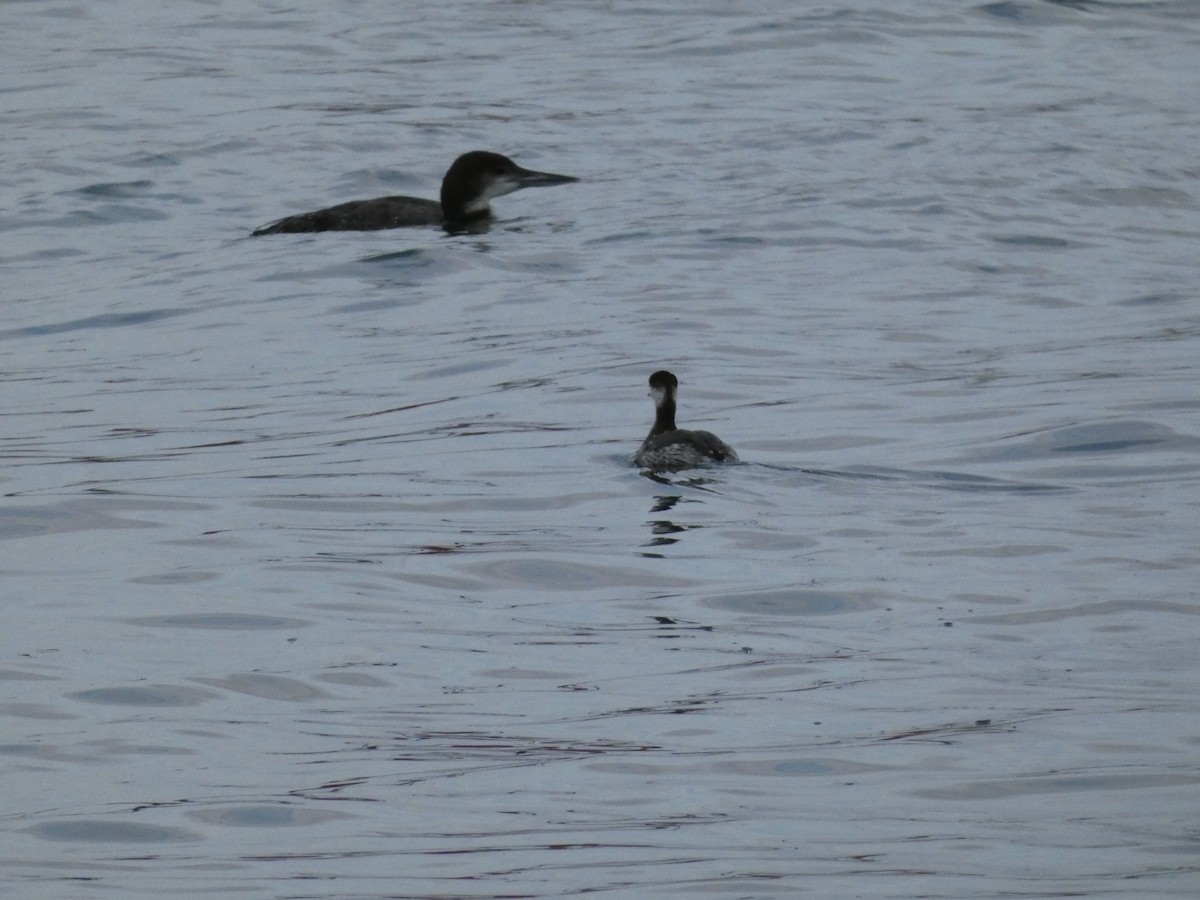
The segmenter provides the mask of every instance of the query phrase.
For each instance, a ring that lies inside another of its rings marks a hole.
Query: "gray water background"
[[[558,898],[1193,897],[1200,893],[1199,532],[1200,5],[1193,2],[489,3],[67,2],[0,5],[0,366],[4,395],[0,433],[0,895],[6,898]],[[453,236],[429,230],[248,238],[253,226],[341,200],[399,192],[432,196],[452,157],[480,147],[583,181],[502,198],[486,234]],[[652,417],[645,377],[665,365],[681,377],[681,422],[715,430],[746,463],[652,480],[628,464]]]

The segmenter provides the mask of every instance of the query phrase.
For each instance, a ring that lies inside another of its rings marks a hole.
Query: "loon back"
[[[372,231],[403,227],[437,225],[443,224],[445,220],[441,204],[435,201],[403,196],[390,196],[375,199],[351,201],[321,210],[286,217],[253,232],[253,236],[281,233],[301,233],[340,230]]]

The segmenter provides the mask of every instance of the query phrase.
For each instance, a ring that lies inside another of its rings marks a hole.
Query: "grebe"
[[[679,429],[675,425],[676,397],[678,382],[676,375],[661,369],[649,377],[650,395],[654,400],[656,409],[654,425],[634,457],[635,465],[653,470],[674,470],[690,468],[712,462],[731,462],[739,460],[736,451],[710,431]]]

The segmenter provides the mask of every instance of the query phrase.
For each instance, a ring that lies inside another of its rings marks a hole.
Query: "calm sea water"
[[[1200,263],[1200,6],[1192,2],[672,3],[75,3],[3,5],[0,368],[4,382],[0,556],[0,893],[6,898],[563,898],[1195,897],[1200,890],[1200,602]],[[248,238],[250,229],[289,213],[387,192],[433,195],[451,159],[481,147],[582,182],[503,198],[486,233],[452,237],[434,230]],[[681,422],[716,430],[746,462],[654,480],[628,464],[652,417],[645,378],[663,366],[681,377]]]

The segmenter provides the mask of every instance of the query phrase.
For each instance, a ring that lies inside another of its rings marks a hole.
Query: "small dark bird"
[[[676,470],[690,468],[713,462],[735,462],[739,457],[731,447],[709,431],[678,429],[675,423],[677,384],[676,375],[661,369],[649,377],[650,395],[654,400],[656,412],[654,425],[634,457],[635,465],[652,470]]]
[[[439,201],[403,196],[392,196],[348,202],[312,212],[290,216],[251,232],[255,236],[279,233],[299,233],[341,230],[369,231],[415,226],[442,226],[450,231],[491,217],[489,200],[523,188],[555,185],[579,181],[573,177],[524,169],[503,155],[486,151],[472,151],[458,157],[444,176]]]

